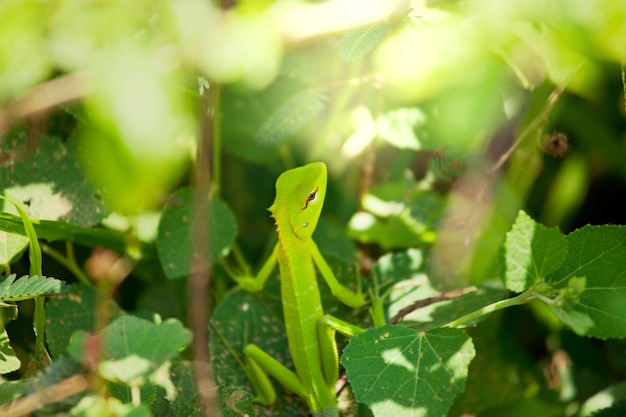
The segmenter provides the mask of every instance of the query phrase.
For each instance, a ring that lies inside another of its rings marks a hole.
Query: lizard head
[[[326,192],[327,174],[326,164],[317,162],[286,171],[280,175],[276,183],[276,199],[269,209],[275,219],[279,229],[287,227],[291,229],[295,235],[302,239],[310,238],[315,230],[323,205]]]

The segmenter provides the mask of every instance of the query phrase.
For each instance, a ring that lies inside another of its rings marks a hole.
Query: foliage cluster
[[[329,193],[315,239],[338,279],[350,286],[358,275],[372,302],[363,310],[346,309],[321,285],[324,310],[368,330],[349,340],[340,340],[346,385],[339,388],[342,415],[557,416],[622,415],[625,400],[626,272],[626,220],[616,198],[626,191],[625,108],[626,4],[612,0],[440,1],[331,0],[324,2],[244,0],[218,6],[206,0],[146,0],[109,2],[5,0],[0,5],[0,391],[0,415],[144,416],[257,415],[289,416],[309,414],[301,400],[279,386],[279,402],[271,407],[257,407],[239,362],[242,347],[251,341],[289,365],[276,272],[262,293],[250,294],[235,288],[226,271],[252,272],[264,260],[275,239],[267,212],[274,195],[273,181],[282,171],[318,159],[329,166]],[[369,312],[385,316],[387,324],[373,328]]]

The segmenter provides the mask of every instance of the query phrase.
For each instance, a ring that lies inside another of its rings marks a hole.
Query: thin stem
[[[83,271],[78,265],[75,259],[73,250],[73,246],[69,240],[66,246],[67,250],[67,256],[65,256],[61,253],[50,246],[46,244],[42,244],[42,250],[45,254],[49,256],[58,262],[71,272],[81,283],[89,286],[93,286],[89,279]]]
[[[373,280],[373,289],[369,289],[369,295],[371,300],[371,304],[370,313],[373,319],[374,325],[376,327],[384,325],[386,323],[385,314],[383,303],[383,298],[380,296],[379,291],[378,275],[374,270],[372,274]]]
[[[485,315],[508,307],[525,304],[536,297],[535,291],[529,290],[515,297],[499,301],[486,306],[482,308],[457,319],[445,325],[444,327],[458,327],[478,319]]]
[[[251,275],[251,269],[244,256],[238,244],[235,243],[232,248],[235,259],[236,260],[239,267],[243,271],[245,275]]]
[[[212,180],[212,189],[211,191],[213,195],[219,196],[221,191],[221,129],[221,84],[213,83],[210,88],[213,90],[212,107],[212,122],[213,126],[212,139],[212,167],[213,171]]]
[[[624,94],[624,111],[626,111],[626,63],[624,62],[622,62],[621,69],[621,76]]]
[[[138,383],[134,381],[131,385],[131,400],[133,405],[137,406],[141,405],[141,396],[140,387]]]

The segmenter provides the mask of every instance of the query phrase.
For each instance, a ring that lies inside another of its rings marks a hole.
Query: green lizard
[[[361,333],[362,329],[324,313],[316,278],[315,265],[329,286],[333,295],[346,305],[357,308],[365,304],[365,295],[360,292],[353,292],[339,283],[321,254],[312,237],[321,212],[326,192],[327,172],[325,164],[319,162],[286,171],[280,175],[276,183],[276,198],[269,210],[276,222],[278,241],[271,255],[256,277],[244,277],[237,280],[242,289],[251,292],[260,291],[278,261],[281,279],[281,294],[289,349],[295,368],[295,373],[255,345],[244,346],[244,354],[247,360],[244,370],[255,391],[255,401],[264,405],[270,405],[276,401],[276,394],[267,375],[276,379],[288,389],[305,399],[314,417],[329,417],[338,415],[335,387],[338,379],[338,353],[334,337],[336,331],[349,336]]]

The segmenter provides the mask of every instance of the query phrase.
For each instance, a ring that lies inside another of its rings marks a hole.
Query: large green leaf
[[[255,344],[270,354],[281,363],[293,370],[293,365],[289,354],[279,293],[275,277],[271,277],[263,292],[258,294],[250,294],[240,290],[229,293],[214,310],[210,335],[211,362],[217,383],[229,387],[249,387],[247,379],[233,354],[237,355],[238,359],[243,359],[243,347],[249,343]],[[303,416],[308,414],[306,403],[302,399],[287,391],[276,382],[272,381],[280,399],[273,407],[258,407],[258,416]],[[220,390],[220,395],[228,395],[229,391]],[[221,401],[228,402],[223,397]]]
[[[151,410],[154,416],[174,416],[203,417],[207,415],[205,411],[196,381],[195,375],[202,373],[205,375],[210,375],[209,365],[205,363],[195,363],[172,361],[169,373],[169,378],[174,389],[172,393],[162,397],[157,397],[151,406]],[[209,390],[208,395],[216,394],[215,387],[204,387],[202,389]],[[207,407],[216,407],[216,403],[206,404]],[[236,400],[233,400],[233,406],[236,407]],[[224,417],[228,417],[228,414],[223,413]],[[247,410],[250,416],[252,410]],[[205,390],[204,395],[208,394]],[[241,412],[238,416],[242,416]]]
[[[49,351],[53,358],[67,355],[66,348],[73,333],[78,330],[90,331],[96,329],[96,323],[104,324],[123,313],[111,298],[99,292],[93,287],[78,284],[72,286],[70,292],[48,300],[45,305],[47,321],[45,334]]]
[[[205,223],[207,228],[204,232],[209,250],[207,254],[209,265],[228,254],[236,236],[237,228],[233,215],[227,205],[217,198],[213,198],[204,212],[200,214],[207,217],[201,221],[197,221],[194,216],[194,194],[192,188],[186,187],[174,192],[170,197],[170,202],[165,208],[160,223],[156,242],[162,267],[167,277],[171,279],[177,279],[189,275],[193,270],[193,261],[198,256],[193,238],[199,223]]]
[[[568,241],[562,233],[556,228],[548,228],[536,222],[524,211],[520,211],[515,222],[506,237],[502,277],[508,289],[517,292],[522,292],[535,283],[543,281],[547,275],[551,273],[561,266],[568,251]]]
[[[25,129],[12,132],[3,139],[2,145],[3,151],[10,153],[13,159],[0,165],[0,193],[20,202],[28,203],[28,216],[35,219],[60,220],[83,226],[91,226],[103,219],[106,214],[105,208],[100,196],[92,186],[80,168],[77,157],[65,145],[59,138],[49,137],[41,137],[36,148],[28,145],[28,133]]]
[[[371,329],[352,338],[342,354],[341,363],[345,367],[357,401],[367,404],[372,410],[376,417],[393,417],[409,415],[418,416],[445,416],[455,397],[464,390],[469,364],[476,353],[471,340],[462,330],[449,328],[434,329],[426,332],[419,332],[400,326],[386,325]]]
[[[586,226],[567,235],[569,246],[568,254],[560,268],[545,279],[554,289],[572,292],[572,285],[581,286],[580,278],[585,278],[584,290],[579,290],[576,299],[571,300],[563,307],[588,316],[593,322],[593,326],[584,333],[589,336],[601,338],[626,338],[626,226]],[[571,280],[578,277],[578,280]]]
[[[131,316],[122,316],[117,318],[98,334],[102,344],[102,357],[99,367],[99,373],[106,379],[112,381],[119,381],[131,385],[148,377],[163,364],[177,355],[180,349],[186,346],[191,342],[192,336],[190,331],[184,328],[180,321],[173,319],[169,319],[159,324],[155,324],[143,319]],[[90,336],[85,331],[80,330],[73,334],[67,350],[74,359],[82,361],[94,353],[88,349]]]

